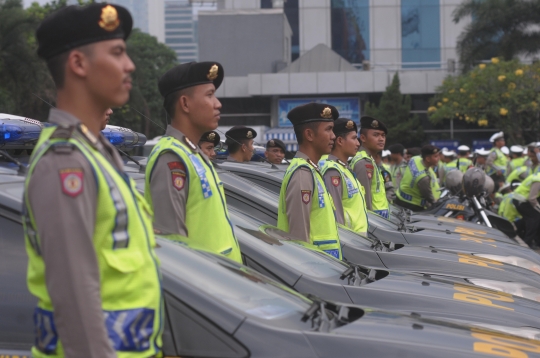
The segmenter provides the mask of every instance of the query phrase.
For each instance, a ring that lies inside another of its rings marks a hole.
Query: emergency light
[[[115,147],[126,148],[130,148],[143,146],[147,140],[146,136],[140,133],[131,130],[127,128],[110,125],[107,125],[105,129],[101,132]]]

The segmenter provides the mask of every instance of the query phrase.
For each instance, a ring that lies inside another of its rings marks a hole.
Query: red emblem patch
[[[332,175],[331,180],[333,186],[337,187],[339,186],[341,182],[341,178],[338,176],[333,176]]]
[[[176,162],[171,162],[167,163],[168,166],[171,171],[174,170],[179,170],[185,172],[187,172],[186,171],[184,163],[183,163],[179,161],[174,161]]]
[[[365,166],[367,173],[368,178],[371,180],[373,175],[374,168],[372,164],[365,164]]]
[[[183,189],[185,184],[186,177],[185,173],[184,173],[176,171],[171,173],[172,175],[172,183],[173,185],[178,191]]]
[[[83,172],[81,168],[72,168],[68,169],[63,169],[59,171],[63,193],[67,195],[72,197],[76,197],[83,192]]]
[[[302,198],[302,202],[305,204],[309,204],[309,203],[311,200],[311,191],[309,190],[302,190],[301,193]]]

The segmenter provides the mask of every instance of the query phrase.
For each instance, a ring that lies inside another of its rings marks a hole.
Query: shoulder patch
[[[67,195],[72,197],[76,197],[83,192],[83,172],[82,168],[69,168],[67,169],[62,169],[59,171],[62,188],[63,193]]]
[[[173,171],[175,172],[171,172],[172,179],[172,183],[174,188],[179,191],[183,189],[185,185],[186,178],[186,174],[178,171]]]
[[[331,182],[333,186],[338,187],[341,183],[341,177],[339,176],[332,176],[331,178]]]
[[[372,170],[374,170],[374,166],[371,164],[367,164],[369,163],[365,164],[366,169],[374,171]]]
[[[311,198],[312,192],[309,190],[301,190],[302,203],[303,202],[305,204],[309,204],[310,200],[311,202]]]
[[[177,170],[185,172],[186,170],[184,163],[180,161],[176,161],[172,162],[168,162],[167,164],[168,166],[171,171]]]

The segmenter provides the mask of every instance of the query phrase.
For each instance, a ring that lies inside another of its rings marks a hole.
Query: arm
[[[161,155],[157,161],[151,176],[150,187],[154,211],[154,228],[156,232],[167,234],[175,234],[187,237],[188,233],[186,225],[186,205],[188,196],[189,184],[185,163],[175,154],[170,151]]]
[[[336,221],[340,224],[345,225],[343,205],[342,202],[343,189],[342,180],[341,174],[335,169],[330,169],[325,172],[324,179],[325,185],[328,192],[331,196],[333,200],[336,210]]]
[[[310,237],[310,215],[312,200],[318,200],[317,198],[313,198],[314,190],[314,180],[311,171],[305,168],[299,168],[292,176],[286,191],[286,212],[289,223],[289,233],[293,236],[299,239],[307,242],[311,242]]]
[[[54,315],[57,331],[62,342],[67,357],[116,357],[115,352],[109,342],[107,331],[104,322],[100,291],[100,274],[93,242],[94,227],[96,223],[97,189],[92,169],[81,153],[77,151],[66,154],[57,154],[50,150],[37,164],[28,187],[29,203],[35,218],[42,256],[45,264],[45,276],[46,286],[54,308]],[[69,173],[76,173],[74,177],[68,178]],[[76,190],[79,183],[80,189]]]
[[[353,169],[357,179],[360,183],[365,189],[365,194],[366,210],[372,210],[372,204],[371,183],[371,179],[374,174],[374,170],[373,165],[369,162],[364,159],[357,162]]]
[[[417,185],[420,192],[422,198],[426,200],[429,204],[433,204],[435,201],[433,194],[431,190],[431,185],[430,178],[431,177],[427,176],[418,181]]]
[[[539,197],[540,187],[540,182],[535,182],[531,185],[531,189],[528,197],[528,201],[532,207],[536,210],[540,212],[540,205],[537,199]]]

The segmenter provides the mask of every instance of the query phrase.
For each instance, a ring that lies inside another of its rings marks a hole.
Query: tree
[[[411,116],[411,97],[402,95],[400,91],[400,83],[398,74],[396,73],[393,78],[391,85],[387,87],[380,100],[378,108],[374,103],[367,103],[365,109],[365,114],[382,120],[389,129],[386,143],[388,145],[400,143],[407,147],[410,146],[416,146],[424,140],[424,134],[417,116]]]
[[[177,64],[177,58],[175,52],[165,45],[158,42],[156,38],[138,30],[134,29],[127,43],[127,51],[136,66],[136,70],[133,74],[133,85],[129,102],[119,110],[115,110],[111,118],[111,124],[127,127],[145,134],[148,138],[164,134],[164,129],[166,125],[166,116],[163,107],[163,100],[158,89],[158,80],[165,72]]]
[[[457,48],[461,63],[465,71],[471,68],[478,62],[494,57],[500,57],[506,61],[512,60],[520,55],[531,55],[537,53],[540,49],[540,31],[537,25],[540,21],[540,0],[466,0],[453,12],[453,19],[455,23],[472,16],[473,21],[468,25],[458,39]]]
[[[456,77],[448,76],[437,90],[439,92],[433,99],[428,111],[431,120],[436,123],[453,118],[482,126],[488,126],[502,130],[510,136],[510,143],[521,144],[536,140],[540,129],[540,93],[540,63],[535,63],[531,65],[523,65],[516,60],[510,61],[501,61],[497,58],[493,58],[490,64],[480,64],[468,73]]]

